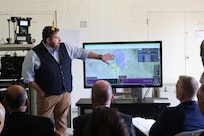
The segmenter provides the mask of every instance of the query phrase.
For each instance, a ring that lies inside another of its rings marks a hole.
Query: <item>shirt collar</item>
[[[99,105],[94,108],[98,108],[103,107],[101,108],[105,107],[110,108],[110,105]]]

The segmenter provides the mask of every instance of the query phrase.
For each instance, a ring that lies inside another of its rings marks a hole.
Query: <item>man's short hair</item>
[[[198,83],[196,79],[190,76],[183,76],[183,75],[179,77],[179,79],[181,82],[181,87],[183,91],[184,89],[185,96],[189,98],[191,98],[195,96],[197,92],[198,88]]]
[[[52,38],[53,34],[60,31],[59,30],[59,29],[53,26],[46,26],[43,30],[42,34],[43,40],[44,41],[46,41],[47,38]]]
[[[99,103],[104,103],[108,101],[112,96],[112,88],[110,84],[108,84],[110,83],[104,80],[103,83],[99,84],[94,84],[92,88],[92,96],[94,97],[95,101],[97,101]],[[97,82],[103,82],[101,81],[103,80],[99,81]]]

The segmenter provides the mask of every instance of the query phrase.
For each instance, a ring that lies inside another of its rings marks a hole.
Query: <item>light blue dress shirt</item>
[[[22,75],[24,82],[24,83],[28,84],[27,83],[35,81],[35,70],[39,68],[41,64],[40,60],[36,53],[32,50],[30,50],[26,55],[24,59],[24,61],[22,67]],[[68,56],[69,54],[70,59],[82,59],[84,62],[87,57],[89,52],[89,51],[82,48],[77,48],[79,47],[72,46],[66,43],[65,42],[65,46],[67,50]],[[55,59],[59,64],[59,55],[58,53],[59,49],[57,49],[53,50],[53,49],[48,47],[43,43],[45,47],[46,47],[48,51]]]

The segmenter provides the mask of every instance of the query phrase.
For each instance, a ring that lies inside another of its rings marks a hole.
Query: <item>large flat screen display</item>
[[[92,59],[87,59],[84,63],[84,88],[91,88],[96,81],[101,79],[106,80],[111,84],[113,88],[132,88],[155,87],[162,87],[162,41],[132,41],[130,42],[101,42],[83,43],[83,48],[101,54],[111,53],[115,56],[114,60],[109,61],[109,65],[101,61]]]

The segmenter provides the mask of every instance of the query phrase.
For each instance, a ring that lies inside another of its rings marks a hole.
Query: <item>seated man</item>
[[[197,96],[198,100],[198,105],[201,113],[204,117],[204,84],[202,84],[198,90]],[[204,136],[204,131],[203,131],[200,136]]]
[[[198,100],[198,104],[201,114],[204,115],[204,85],[201,85],[199,89],[198,88],[197,96]]]
[[[193,77],[187,76],[180,76],[178,82],[177,80],[176,89],[176,96],[179,101],[180,99],[180,103],[178,106],[174,107],[170,107],[164,110],[160,115],[156,121],[152,126],[149,133],[149,136],[172,136],[180,132],[187,131],[191,131],[200,129],[204,129],[204,116],[200,113],[198,105],[196,101],[196,96],[198,88],[198,83]]]
[[[110,107],[112,101],[114,97],[114,96],[112,93],[112,89],[110,84],[109,83],[109,82],[102,80],[96,81],[92,88],[92,97],[91,95],[92,104],[93,108],[102,107]],[[86,126],[88,121],[90,117],[90,114],[85,114],[87,115],[84,115],[77,117],[73,119],[73,126],[74,130],[73,132],[74,136],[83,136],[85,126]],[[132,122],[132,118],[131,116],[120,112],[120,116],[124,119],[126,124],[127,124],[127,128],[130,135],[131,136],[135,136],[135,131]]]
[[[1,136],[54,136],[56,135],[54,131],[54,125],[51,120],[50,118],[44,117],[33,116],[26,113],[26,111],[28,104],[28,98],[26,90],[21,86],[19,85],[13,85],[9,87],[8,87],[6,92],[5,95],[5,104],[8,109],[9,113],[5,120],[5,122],[3,130]]]

